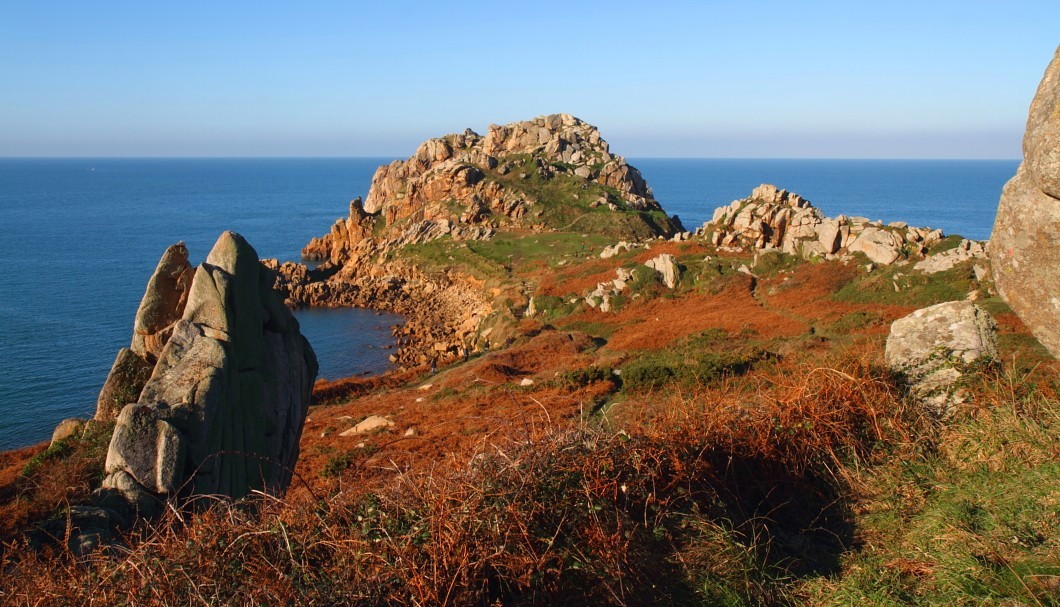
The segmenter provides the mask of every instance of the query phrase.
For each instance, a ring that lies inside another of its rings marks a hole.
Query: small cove
[[[395,314],[360,308],[302,308],[294,312],[303,334],[313,347],[319,366],[318,379],[333,380],[346,377],[379,374],[391,368],[389,357],[394,351],[396,341],[391,335],[391,326],[403,323],[403,318]]]

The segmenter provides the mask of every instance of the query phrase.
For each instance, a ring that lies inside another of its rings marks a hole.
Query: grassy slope
[[[969,381],[970,403],[941,426],[926,419],[902,397],[900,386],[879,364],[888,323],[920,305],[967,294],[974,287],[964,267],[926,281],[880,270],[763,256],[754,281],[735,270],[750,257],[725,257],[699,243],[659,243],[602,261],[596,254],[607,238],[570,233],[510,234],[488,242],[458,243],[443,239],[405,251],[428,271],[456,267],[495,285],[528,284],[536,291],[540,317],[515,320],[521,337],[510,347],[440,371],[435,377],[324,385],[303,436],[303,455],[287,502],[267,502],[257,515],[221,504],[184,525],[174,516],[157,524],[127,550],[94,556],[94,565],[72,565],[67,556],[5,547],[2,597],[62,604],[96,598],[110,603],[221,604],[257,599],[320,603],[559,603],[748,605],[773,604],[937,604],[1056,605],[1060,572],[1060,404],[1056,367],[1001,302],[985,300],[1001,324],[1002,371],[984,367]],[[4,488],[5,507],[27,520],[84,495],[100,456],[95,440],[43,457]],[[569,302],[624,267],[634,268],[663,251],[675,254],[685,271],[673,292],[641,272],[610,315]],[[386,414],[398,423],[393,431],[350,439],[339,433],[371,414]]]

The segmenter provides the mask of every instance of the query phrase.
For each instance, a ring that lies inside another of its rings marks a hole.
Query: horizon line
[[[0,155],[0,160],[223,160],[227,159],[240,160],[347,159],[405,159],[411,156],[375,155],[185,155],[102,155],[98,156],[82,155],[42,155],[32,156]],[[969,158],[953,157],[844,157],[822,156],[817,157],[783,156],[694,156],[616,155],[629,159],[664,160],[802,160],[813,161],[822,160],[837,161],[965,161],[969,162],[982,161],[1022,161],[1022,158],[1014,157]]]

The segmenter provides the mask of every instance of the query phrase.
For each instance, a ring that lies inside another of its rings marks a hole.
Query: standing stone
[[[121,492],[130,503],[142,503],[145,492],[160,498],[188,494],[216,494],[238,499],[257,489],[280,495],[287,487],[298,455],[298,446],[317,369],[315,356],[295,320],[271,286],[276,276],[259,262],[255,251],[240,235],[225,231],[196,272],[187,294],[182,317],[167,327],[169,337],[137,402],[122,408],[108,452],[104,486]]]
[[[1003,191],[988,248],[995,282],[1001,295],[1054,357],[1060,358],[1060,49],[1059,47],[1040,84],[1031,106],[1023,143],[1024,159],[1014,178],[1007,183]]]

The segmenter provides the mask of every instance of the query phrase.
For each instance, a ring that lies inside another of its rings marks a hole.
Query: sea
[[[97,395],[119,348],[129,345],[134,316],[147,281],[165,247],[182,240],[187,244],[194,264],[203,260],[220,232],[231,229],[244,235],[261,256],[298,261],[300,248],[312,237],[326,233],[336,218],[346,215],[350,198],[366,195],[374,170],[393,158],[120,159],[116,158],[0,159],[0,450],[44,441],[63,418],[92,416]],[[678,159],[629,159],[639,168],[664,208],[692,230],[710,218],[715,208],[745,196],[760,183],[771,183],[802,195],[829,216],[844,214],[930,227],[976,239],[988,239],[1002,186],[1015,172],[1019,161]],[[385,372],[393,344],[390,329],[401,317],[371,310],[306,309],[295,313],[320,362],[320,376],[328,379]]]

